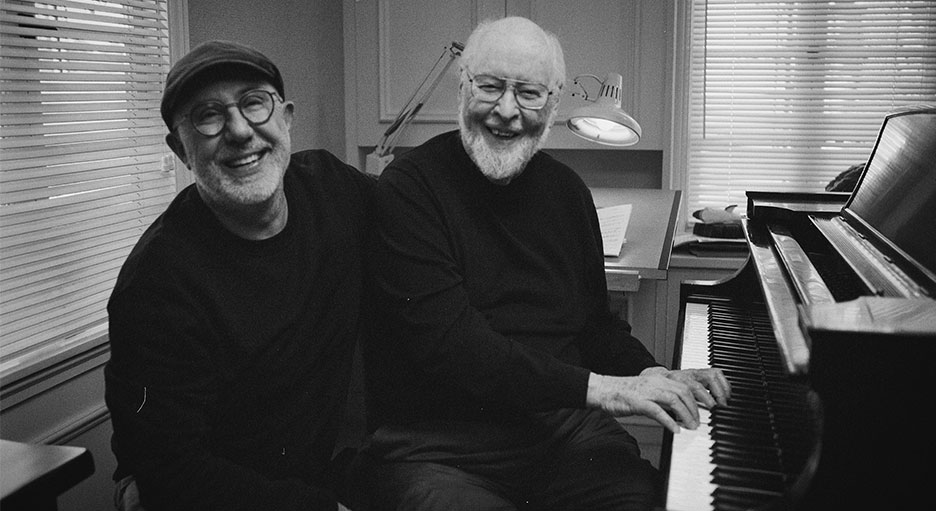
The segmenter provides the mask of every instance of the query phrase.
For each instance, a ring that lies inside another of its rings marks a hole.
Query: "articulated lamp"
[[[583,88],[585,100],[593,103],[574,109],[568,119],[567,126],[573,133],[585,139],[601,144],[613,146],[629,146],[637,143],[641,135],[641,129],[637,121],[621,109],[622,75],[610,72],[602,83],[597,99],[590,100],[584,87],[579,82],[579,78],[588,77],[600,81],[596,75],[578,75],[573,82]]]

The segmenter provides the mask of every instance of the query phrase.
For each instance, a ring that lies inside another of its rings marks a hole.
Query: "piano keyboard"
[[[670,472],[666,504],[668,510],[676,511],[709,510],[713,509],[710,495],[714,494],[715,486],[711,479],[711,474],[715,467],[711,459],[711,441],[710,412],[700,408],[700,426],[695,430],[682,429],[680,433],[673,436],[671,467],[679,467],[691,466],[692,470],[678,470]],[[705,368],[710,367],[708,359],[708,305],[695,303],[686,303],[681,368]]]
[[[732,398],[727,406],[708,411],[700,410],[700,427],[673,435],[667,487],[666,506],[667,510],[727,510],[756,508],[785,497],[808,456],[808,426],[805,387],[788,379],[779,360],[779,352],[766,311],[746,308],[722,299],[714,299],[708,303],[686,302],[680,368],[718,367],[722,369],[732,386]]]

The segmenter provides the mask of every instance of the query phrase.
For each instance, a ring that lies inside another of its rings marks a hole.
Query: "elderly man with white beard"
[[[630,333],[630,325],[610,313],[596,210],[588,188],[572,170],[539,150],[548,136],[566,76],[559,40],[527,19],[512,17],[480,24],[467,41],[461,59],[458,130],[437,136],[395,160],[381,175],[378,187],[380,226],[374,268],[379,319],[365,349],[370,437],[363,453],[370,459],[374,509],[411,510],[512,509],[558,510],[650,509],[659,503],[660,477],[615,417],[645,414],[672,431],[698,427],[698,403],[710,407],[726,403],[731,391],[719,369],[668,371]]]

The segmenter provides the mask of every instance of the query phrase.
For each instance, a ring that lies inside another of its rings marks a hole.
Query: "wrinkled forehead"
[[[526,30],[512,31],[492,30],[483,40],[479,41],[477,50],[474,55],[473,62],[467,63],[474,74],[486,74],[518,80],[549,84],[557,79],[554,61],[553,49],[541,32]]]

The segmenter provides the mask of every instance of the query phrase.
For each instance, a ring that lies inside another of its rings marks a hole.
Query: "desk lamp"
[[[590,100],[586,90],[578,80],[587,77],[600,81],[596,75],[578,75],[573,82],[584,90],[584,99],[593,103],[573,110],[567,122],[567,127],[575,134],[585,139],[601,144],[613,146],[629,146],[637,143],[641,135],[641,129],[637,121],[621,109],[622,75],[610,72],[602,83],[597,99]]]

